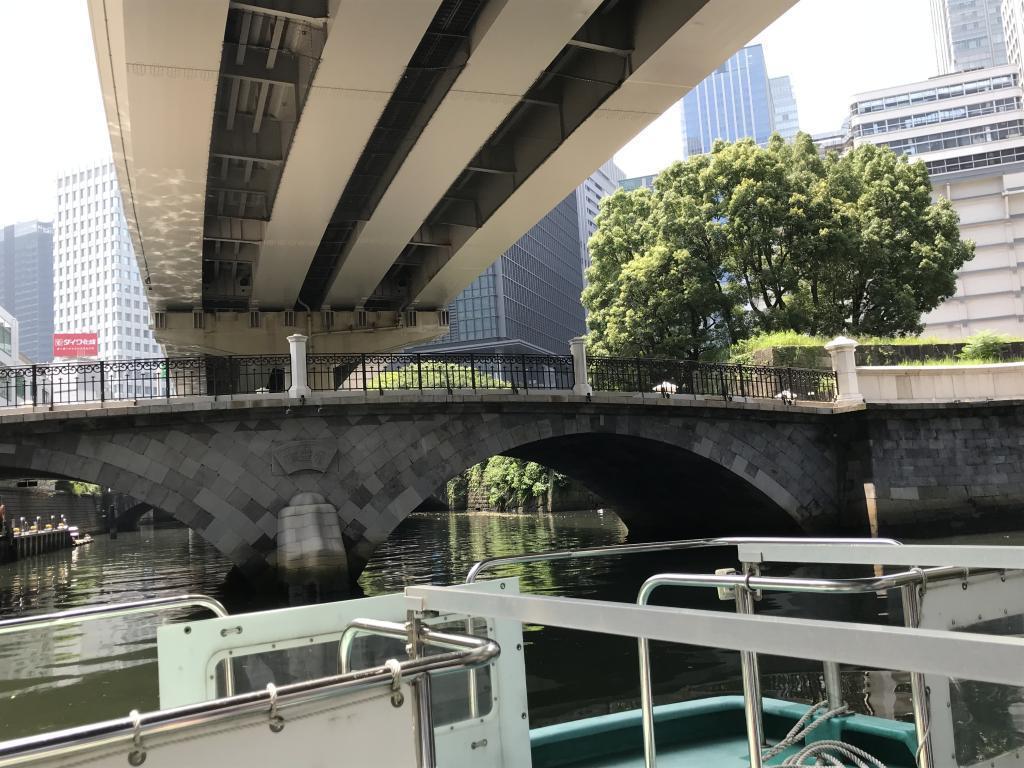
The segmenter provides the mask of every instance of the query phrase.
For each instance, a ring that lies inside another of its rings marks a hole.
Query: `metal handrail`
[[[357,619],[348,624],[339,641],[339,664],[342,675],[350,671],[351,644],[358,634],[365,634],[402,640],[409,640],[409,631],[406,625],[393,622],[371,619]],[[441,632],[426,626],[421,626],[418,631],[419,638],[425,644],[443,648],[458,649],[467,647],[466,640],[471,637],[477,645],[488,640],[482,637]]]
[[[610,545],[578,549],[559,550],[510,556],[500,556],[483,559],[475,563],[468,572],[465,583],[473,583],[483,573],[499,566],[515,564],[636,554],[724,546],[731,546],[747,543],[796,543],[819,544],[878,544],[899,546],[902,542],[886,538],[839,538],[821,537],[809,538],[787,537],[719,537],[713,538],[674,540],[658,542]]]
[[[0,636],[24,631],[75,625],[90,621],[149,613],[156,613],[185,608],[204,608],[220,618],[230,615],[225,607],[216,599],[200,594],[181,595],[91,606],[50,613],[25,616],[0,621]],[[234,691],[234,682],[233,671],[229,660],[225,665],[224,681],[226,693],[230,696]]]
[[[36,629],[80,624],[89,621],[146,613],[153,613],[182,608],[205,608],[219,617],[229,616],[228,612],[220,602],[208,596],[196,594],[187,594],[169,597],[153,598],[136,601],[89,606],[57,612],[19,617],[0,621],[0,635]]]
[[[389,666],[381,665],[363,670],[225,697],[182,707],[143,714],[136,719],[128,717],[0,743],[0,767],[16,764],[28,756],[49,752],[46,757],[61,757],[92,747],[121,744],[130,745],[134,737],[165,734],[249,714],[265,713],[269,702],[274,699],[277,713],[294,706],[366,689],[392,686],[395,674]],[[412,682],[431,673],[474,668],[490,663],[500,654],[500,646],[492,639],[433,632],[424,642],[435,642],[458,647],[463,650],[400,661],[400,676],[403,681]]]
[[[682,550],[722,546],[735,546],[746,543],[791,543],[798,542],[810,544],[877,544],[900,546],[902,542],[886,538],[845,538],[825,537],[805,538],[783,537],[719,537],[712,538],[676,540],[629,544],[608,545],[596,547],[551,551],[510,556],[497,556],[478,561],[470,569],[465,580],[467,584],[474,583],[482,573],[504,565],[613,556]],[[475,672],[470,671],[468,683],[471,715],[476,716],[478,709]],[[467,619],[466,631],[471,633],[471,620]]]
[[[801,593],[850,594],[878,592],[901,589],[905,607],[909,605],[907,623],[916,626],[919,607],[915,602],[908,603],[908,589],[922,584],[969,576],[969,569],[952,566],[926,568],[875,577],[840,579],[815,579],[796,577],[766,577],[749,574],[656,574],[643,583],[637,598],[637,605],[646,606],[652,593],[661,586],[718,588],[726,587],[735,588],[738,614],[753,614],[752,593],[759,590],[795,592]],[[756,653],[742,652],[741,661],[743,675],[744,701],[751,768],[762,768],[760,746],[763,741],[763,724],[758,704],[760,699]],[[641,710],[646,768],[655,768],[656,760],[649,644],[646,638],[639,638],[638,643],[641,689]],[[919,739],[927,739],[927,712],[923,696],[914,698],[914,712]],[[925,768],[931,765],[926,745],[921,766]],[[911,679],[914,690],[923,689],[923,676],[918,680]],[[825,671],[837,678],[837,670],[833,668]],[[834,697],[834,691],[829,691],[830,702]]]
[[[701,587],[745,587],[752,591],[779,591],[809,593],[851,594],[887,591],[909,585],[967,576],[969,569],[952,566],[941,566],[924,569],[919,569],[881,576],[839,579],[822,579],[798,577],[772,577],[737,574],[658,574],[647,579],[642,586],[638,599],[638,604],[644,604],[652,591],[660,586]],[[981,570],[975,569],[972,573],[981,573]],[[663,577],[668,580],[662,582],[657,581]]]

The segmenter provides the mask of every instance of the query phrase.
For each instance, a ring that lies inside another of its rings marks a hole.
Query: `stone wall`
[[[566,478],[564,482],[557,482],[551,493],[529,499],[527,502],[512,509],[500,510],[493,509],[488,498],[488,490],[484,488],[469,489],[465,507],[466,511],[505,511],[519,513],[531,513],[562,512],[594,509],[602,506],[603,502],[598,496],[581,483],[571,478]]]
[[[942,407],[871,406],[865,411],[843,415],[840,433],[847,447],[843,462],[847,495],[846,523],[866,522],[878,532],[928,536],[956,530],[963,527],[1001,529],[1009,525],[1017,529],[1024,514],[1024,401],[1011,403],[946,405]]]
[[[95,533],[104,529],[99,499],[92,496],[78,496],[63,492],[56,492],[45,487],[35,488],[22,488],[0,487],[0,499],[6,506],[8,518],[15,522],[23,516],[28,521],[34,521],[37,516],[47,523],[52,515],[58,520],[63,514],[70,525],[77,526],[84,532]]]

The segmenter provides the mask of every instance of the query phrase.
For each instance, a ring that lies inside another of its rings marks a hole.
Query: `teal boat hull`
[[[655,707],[655,720],[659,768],[679,766],[710,768],[745,768],[749,765],[742,696],[721,696]],[[642,725],[639,709],[535,729],[531,730],[531,749],[534,768],[634,768],[643,766]],[[808,739],[838,739],[862,748],[891,768],[913,768],[917,742],[913,724],[855,714],[827,721],[810,735]],[[807,710],[807,705],[766,698],[763,703],[765,734],[771,744],[781,740]],[[784,753],[767,762],[772,766],[780,763],[790,753]]]

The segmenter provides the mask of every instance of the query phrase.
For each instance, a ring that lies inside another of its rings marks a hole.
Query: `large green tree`
[[[657,179],[653,190],[621,191],[604,200],[590,248],[592,262],[583,299],[589,313],[593,351],[605,354],[698,356],[741,339],[753,331],[793,330],[814,334],[910,335],[921,331],[920,317],[955,291],[955,271],[973,256],[973,244],[960,239],[957,214],[946,199],[933,203],[925,165],[908,161],[886,148],[864,145],[844,155],[821,158],[809,137],[802,133],[790,144],[774,136],[766,148],[749,141],[718,143],[710,154],[672,165]]]

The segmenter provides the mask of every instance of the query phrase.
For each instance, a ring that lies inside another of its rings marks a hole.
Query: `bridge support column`
[[[294,334],[287,337],[290,348],[292,385],[287,392],[292,399],[311,395],[311,390],[308,385],[307,378],[306,348],[308,337],[301,334]]]
[[[278,517],[277,551],[276,560],[279,577],[292,591],[301,592],[311,588],[326,594],[346,594],[350,587],[347,555],[342,536],[339,518],[336,508],[317,493],[300,493],[292,498],[288,506],[282,509]]]
[[[593,391],[588,379],[586,346],[585,348],[586,338],[581,336],[570,339],[570,351],[573,359],[574,377],[574,382],[573,393],[579,395],[590,395]]]
[[[824,348],[830,353],[833,369],[836,373],[838,385],[838,402],[864,402],[864,396],[860,393],[855,360],[855,350],[858,344],[855,340],[846,337],[840,336],[827,343]]]

